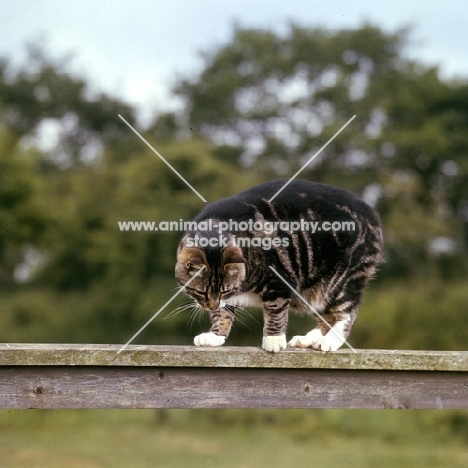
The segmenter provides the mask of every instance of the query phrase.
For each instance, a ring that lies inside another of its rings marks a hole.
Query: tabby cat
[[[346,341],[357,315],[362,293],[368,281],[373,275],[380,260],[382,245],[381,224],[377,212],[348,191],[319,183],[303,180],[293,180],[277,195],[287,180],[276,180],[261,184],[236,195],[207,205],[195,219],[197,225],[185,233],[178,248],[175,275],[180,287],[195,300],[196,306],[209,311],[212,325],[210,331],[196,336],[194,341],[196,346],[221,346],[227,338],[236,313],[236,307],[259,306],[263,308],[264,323],[262,348],[275,353],[288,347],[310,347],[323,351],[335,351]],[[289,309],[320,315],[317,326],[304,336],[295,336],[287,344],[286,333]]]

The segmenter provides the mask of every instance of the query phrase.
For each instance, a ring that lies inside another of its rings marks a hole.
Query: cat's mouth
[[[198,305],[202,308],[209,311],[213,312],[218,311],[221,309],[224,309],[234,312],[235,307],[233,305],[229,304],[223,300],[222,299],[216,307],[212,307],[202,306],[199,304]]]

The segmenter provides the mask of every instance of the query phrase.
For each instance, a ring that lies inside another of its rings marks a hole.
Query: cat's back
[[[228,220],[226,219],[241,220],[252,218],[259,212],[267,218],[275,218],[283,220],[296,220],[308,215],[312,212],[322,219],[333,219],[338,215],[352,214],[373,224],[380,225],[380,220],[375,210],[349,191],[325,184],[300,179],[296,179],[290,182],[286,179],[279,179],[260,184],[230,197],[222,199],[205,207],[195,220],[213,219]]]

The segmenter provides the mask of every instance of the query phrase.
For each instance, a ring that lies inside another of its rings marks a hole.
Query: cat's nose
[[[218,309],[220,304],[220,300],[217,298],[213,298],[209,300],[208,305],[208,309],[213,311]]]

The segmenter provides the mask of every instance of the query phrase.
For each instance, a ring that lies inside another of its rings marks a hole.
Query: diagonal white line
[[[207,201],[180,173],[152,146],[130,123],[125,120],[126,119],[119,114],[118,113],[118,117],[138,136],[157,156],[185,183],[202,201],[206,203]]]
[[[295,173],[275,194],[270,198],[269,203],[288,185],[312,162],[312,160],[316,158],[338,135],[340,133],[344,130],[346,126],[348,126],[351,122],[356,116],[355,114],[351,119],[340,128],[315,154]]]
[[[144,326],[140,328],[128,342],[120,348],[117,354],[119,354],[139,335],[165,308],[168,304],[174,300],[184,289],[187,286],[207,267],[203,266],[192,278],[173,295],[154,315],[146,322]]]
[[[268,267],[275,273],[302,302],[321,320],[326,324],[333,333],[337,334],[336,330],[334,330],[332,326],[317,312],[313,306],[306,301],[280,274],[271,266]],[[355,353],[357,353],[357,351],[345,340],[346,345]]]

